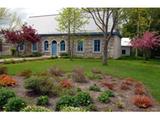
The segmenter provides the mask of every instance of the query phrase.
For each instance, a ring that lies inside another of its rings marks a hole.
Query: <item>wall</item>
[[[128,46],[122,46],[122,50],[125,50],[126,52],[126,54],[122,54],[122,56],[130,56],[131,48]]]

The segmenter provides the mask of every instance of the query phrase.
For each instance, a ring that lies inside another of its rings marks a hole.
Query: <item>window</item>
[[[122,54],[126,54],[126,50],[122,50]]]
[[[100,40],[94,40],[94,52],[100,52]]]
[[[20,43],[19,46],[19,50],[22,51],[24,50],[24,43]]]
[[[78,41],[77,47],[77,51],[82,52],[83,50],[83,41]]]
[[[61,41],[60,44],[60,49],[61,51],[65,51],[65,41]]]
[[[48,41],[45,41],[44,44],[44,51],[48,51],[49,46]]]
[[[33,52],[37,51],[37,43],[32,43],[32,50]]]

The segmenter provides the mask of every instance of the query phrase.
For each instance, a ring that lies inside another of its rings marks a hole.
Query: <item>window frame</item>
[[[78,41],[76,47],[76,51],[80,53],[83,53],[84,51],[84,41]],[[78,50],[78,48],[79,42],[83,42],[82,43],[83,50],[81,51]]]
[[[92,46],[93,48],[93,53],[101,53],[101,51],[102,41],[99,39],[94,39],[93,42]],[[95,41],[98,40],[100,41],[100,44],[99,51],[95,51]]]
[[[37,52],[38,50],[38,43],[36,42],[34,43],[32,43],[32,52]],[[33,50],[33,44],[37,45],[36,46],[36,50]]]
[[[65,40],[61,40],[60,43],[60,52],[66,52],[66,44]],[[64,42],[64,50],[61,50],[61,42]]]
[[[43,47],[44,52],[49,52],[49,41],[47,40],[45,40],[43,44],[44,48]],[[45,44],[46,46],[45,42],[48,42],[48,49],[46,51],[45,46],[46,48]]]

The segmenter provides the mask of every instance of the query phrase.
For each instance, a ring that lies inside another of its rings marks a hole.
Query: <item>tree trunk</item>
[[[106,37],[105,38],[104,37],[105,41],[103,52],[102,63],[103,65],[107,65],[108,63],[108,41]]]

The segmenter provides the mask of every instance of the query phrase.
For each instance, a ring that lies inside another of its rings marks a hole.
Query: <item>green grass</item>
[[[153,96],[160,102],[160,61],[156,60],[153,60],[145,62],[142,60],[109,60],[109,65],[105,66],[102,65],[100,59],[76,59],[72,61],[71,61],[68,59],[51,59],[50,60],[32,61],[25,62],[23,63],[13,64],[9,64],[5,65],[7,66],[9,70],[9,74],[14,75],[19,72],[23,70],[28,69],[32,70],[34,73],[39,72],[45,71],[46,70],[50,67],[54,65],[55,65],[65,70],[66,71],[72,71],[72,69],[78,66],[82,67],[84,68],[86,73],[89,74],[90,74],[91,69],[96,67],[97,68],[103,71],[108,74],[110,74],[114,76],[122,78],[127,77],[131,77],[143,82],[147,87],[150,91]]]

